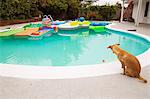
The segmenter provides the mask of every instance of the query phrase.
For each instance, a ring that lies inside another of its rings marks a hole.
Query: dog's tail
[[[140,80],[144,81],[144,83],[147,83],[147,80],[146,80],[140,76],[136,77]]]

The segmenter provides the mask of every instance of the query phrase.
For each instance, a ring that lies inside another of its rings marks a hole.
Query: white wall
[[[150,6],[149,4],[149,9],[148,16],[147,17],[143,17],[143,23],[146,23],[150,24]],[[144,0],[144,7],[145,5],[146,7],[146,1],[149,1],[150,3],[150,0]],[[145,10],[145,6],[144,8],[143,11],[144,13]]]
[[[145,23],[150,24],[150,6],[149,4],[149,9],[148,16],[146,17],[144,17],[145,10],[146,4],[147,1],[150,1],[150,0],[144,0],[143,0],[142,7],[140,14],[139,21],[141,23]],[[138,0],[134,0],[133,14],[132,15],[133,18],[136,19],[137,10],[138,4]],[[137,20],[135,20],[135,21],[136,21]]]
[[[132,17],[133,19],[136,19],[137,10],[138,6],[138,4],[137,0],[134,0],[134,4]],[[137,20],[135,20],[135,21],[136,21]]]

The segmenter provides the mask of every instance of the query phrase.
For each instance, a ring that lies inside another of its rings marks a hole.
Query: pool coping
[[[9,77],[23,78],[34,79],[70,79],[75,78],[92,77],[98,76],[109,75],[119,73],[121,73],[122,72],[121,65],[119,61],[114,61],[114,62],[99,64],[92,65],[80,66],[72,66],[62,67],[44,66],[29,66],[23,65],[5,64],[0,64],[0,76]],[[150,47],[148,50],[141,54],[137,56],[141,64],[141,66],[142,68],[147,66],[149,65],[150,67],[150,60],[149,62],[150,52]],[[116,24],[111,24],[105,27],[107,28],[107,29],[119,31],[132,34],[137,35],[149,41],[150,41],[150,38],[147,36],[134,32],[118,29],[110,27]]]

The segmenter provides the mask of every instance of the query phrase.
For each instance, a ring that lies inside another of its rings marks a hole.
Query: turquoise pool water
[[[44,66],[74,66],[83,65],[99,64],[105,62],[111,62],[116,60],[117,59],[115,55],[110,51],[112,50],[107,49],[107,46],[112,45],[110,44],[120,43],[122,48],[127,51],[135,55],[139,55],[145,51],[149,48],[149,44],[139,38],[121,35],[119,34],[105,32],[101,33],[96,33],[87,29],[81,29],[77,31],[68,31],[70,32],[65,31],[61,31],[57,34],[53,34],[52,36],[43,38],[44,39],[38,40],[28,40],[25,38],[16,38],[12,37],[6,38],[0,38],[0,63],[9,64],[17,64],[31,66],[29,65]],[[57,35],[60,34],[66,34],[70,33],[74,34],[78,31],[78,35],[68,36],[63,36]]]

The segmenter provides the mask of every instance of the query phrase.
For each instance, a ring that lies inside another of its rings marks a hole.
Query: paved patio
[[[144,78],[148,80],[149,83],[145,84],[141,82],[137,79],[132,78],[118,74],[112,75],[94,77],[88,78],[71,79],[67,79],[57,80],[59,79],[53,80],[43,80],[37,79],[39,80],[27,79],[13,78],[0,76],[0,99],[149,99],[150,95],[150,66],[146,66],[148,67],[143,68],[141,74]],[[142,25],[139,27],[135,27],[133,23],[120,23],[116,22],[115,21],[116,25],[112,27],[126,30],[133,29],[137,29],[137,32],[150,36],[150,25]]]
[[[130,22],[126,22],[118,23],[120,22],[115,22],[113,23],[117,24],[112,27],[115,28],[126,30],[134,30],[135,28],[136,32],[137,32],[141,34],[142,34],[146,35],[150,37],[150,24],[140,24],[137,28],[134,24],[134,23]]]

